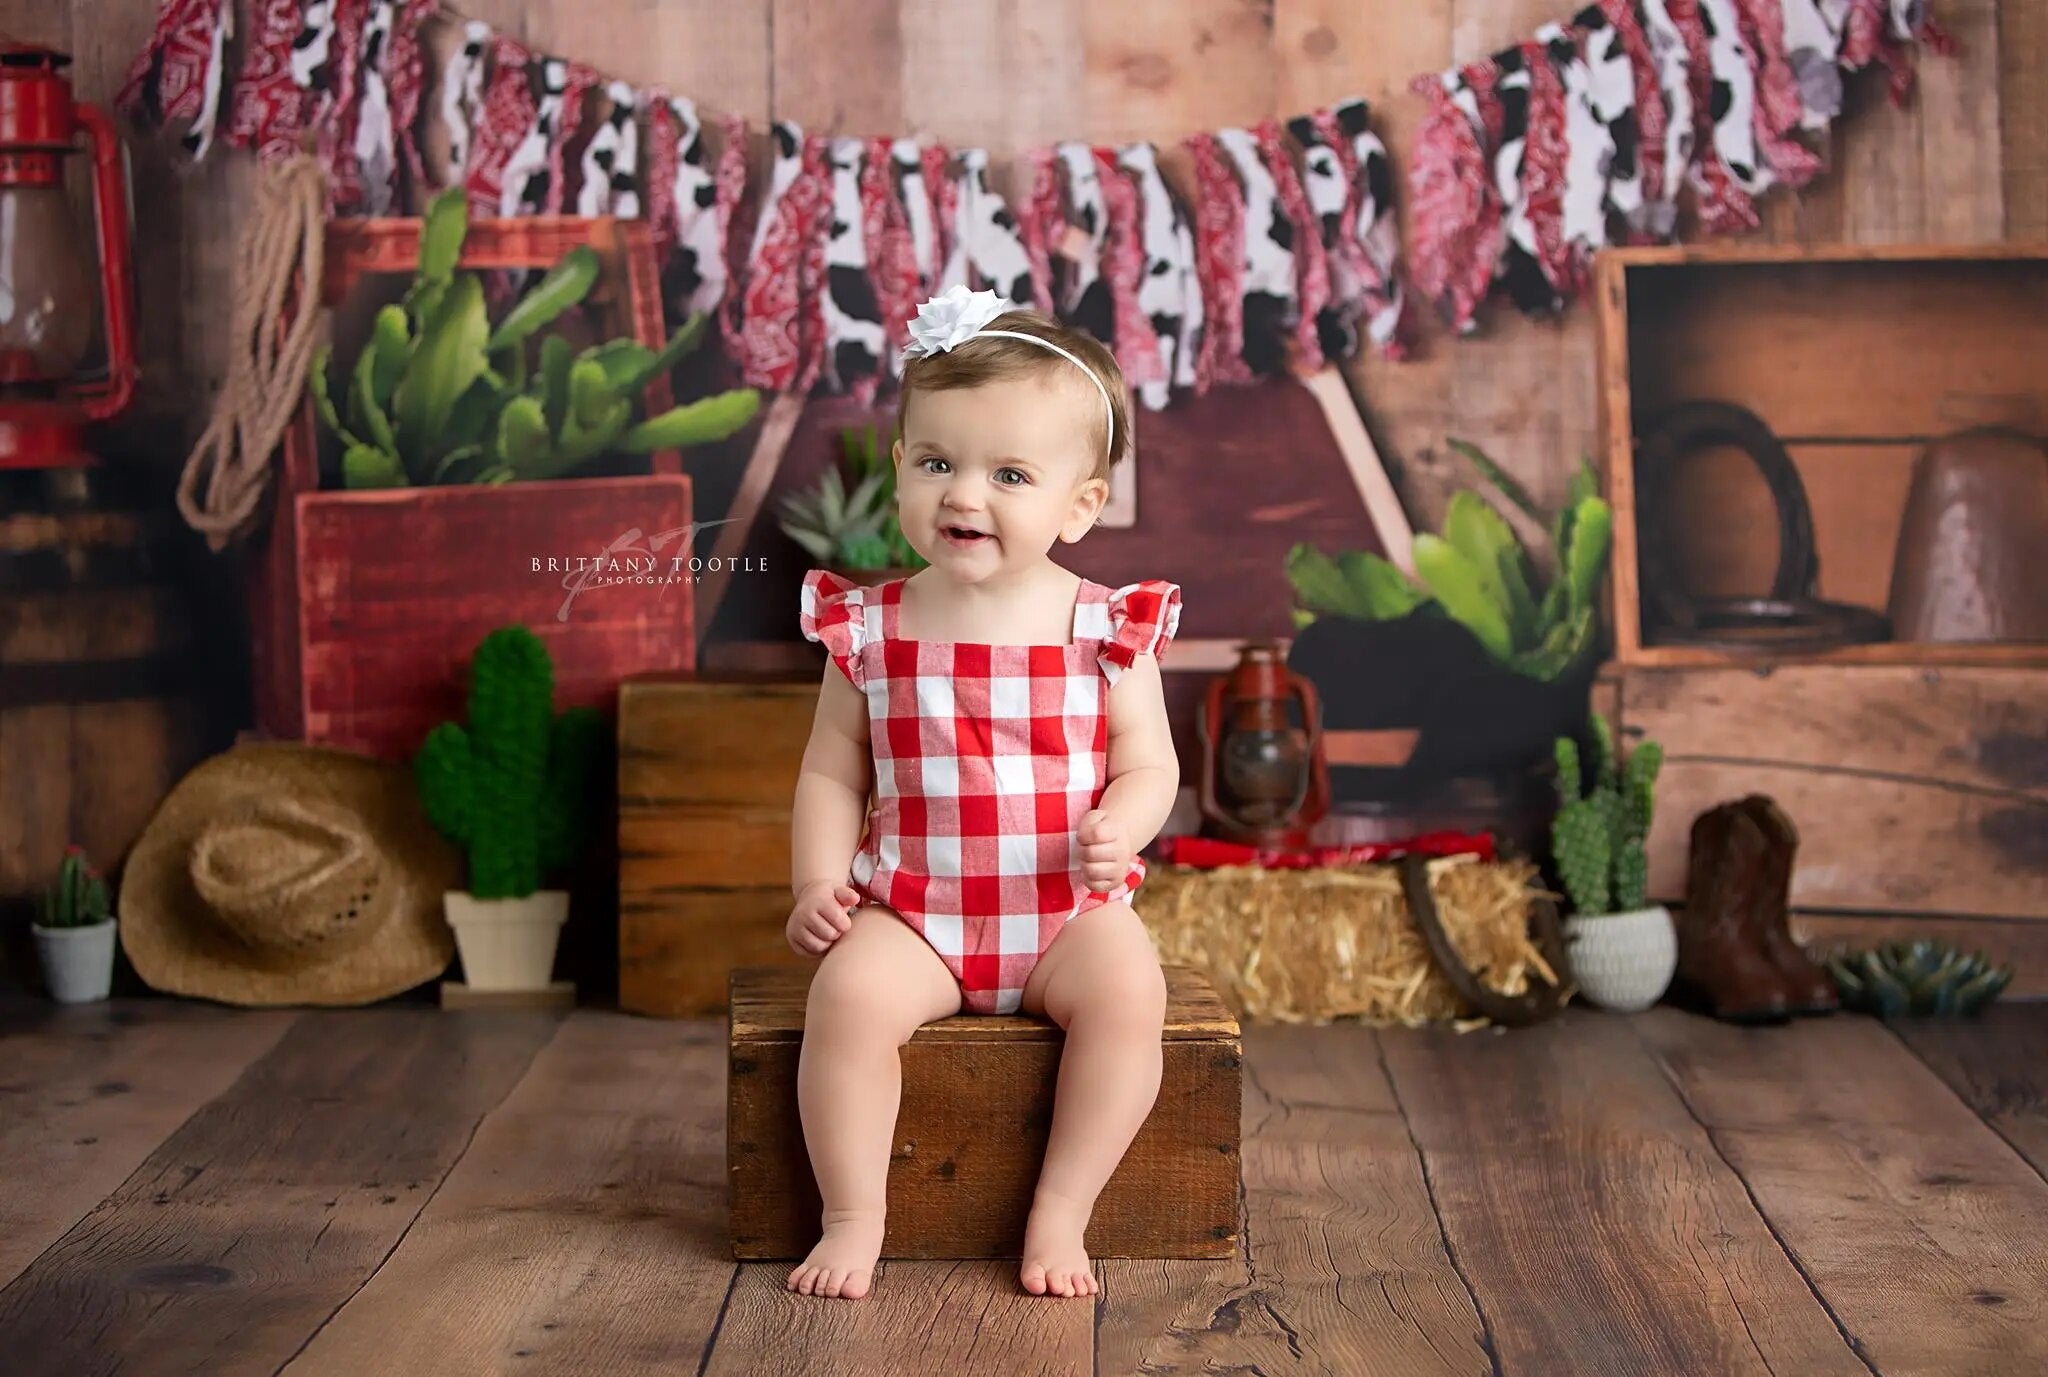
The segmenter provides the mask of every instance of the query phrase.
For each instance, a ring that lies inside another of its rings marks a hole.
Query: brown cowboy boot
[[[1760,924],[1767,909],[1766,895],[1773,871],[1770,838],[1755,818],[1736,804],[1722,804],[1699,815],[1692,828],[1685,904],[1678,922],[1679,959],[1673,990],[1679,1001],[1719,1019],[1741,1023],[1780,1022],[1787,1018],[1793,1001],[1784,976],[1766,954]]]
[[[1799,837],[1791,818],[1769,797],[1751,794],[1739,804],[1755,820],[1771,843],[1772,874],[1761,895],[1766,905],[1759,926],[1763,934],[1765,952],[1783,976],[1793,1014],[1803,1015],[1832,1013],[1839,1008],[1839,996],[1831,975],[1808,955],[1791,935],[1789,921],[1789,888]]]

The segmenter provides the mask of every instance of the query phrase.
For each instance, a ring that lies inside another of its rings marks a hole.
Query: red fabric
[[[1275,183],[1277,200],[1292,225],[1298,311],[1295,339],[1297,351],[1296,366],[1309,372],[1319,371],[1324,364],[1318,322],[1331,297],[1329,265],[1318,222],[1310,207],[1290,147],[1278,120],[1270,117],[1259,122],[1252,131],[1263,160]]]
[[[1756,228],[1760,222],[1749,194],[1736,184],[1716,148],[1713,131],[1710,41],[1696,0],[1666,0],[1668,13],[1686,41],[1695,121],[1694,159],[1692,173],[1701,225],[1710,234],[1733,234]]]
[[[1015,216],[1019,239],[1024,247],[1033,282],[1035,308],[1048,314],[1057,314],[1052,264],[1053,236],[1064,234],[1065,222],[1061,204],[1062,196],[1054,149],[1040,147],[1028,154],[1034,173],[1028,201]]]
[[[472,132],[465,185],[472,219],[499,217],[504,175],[512,154],[534,122],[536,107],[527,67],[532,55],[521,45],[501,35],[493,35],[489,50],[491,70]]]
[[[561,113],[549,138],[547,151],[549,179],[543,210],[550,215],[563,212],[567,183],[565,168],[565,149],[580,131],[586,95],[590,88],[603,80],[601,75],[587,66],[572,62],[568,66],[567,82],[562,99]]]
[[[824,228],[831,201],[825,139],[807,134],[801,143],[799,172],[769,213],[772,217],[757,252],[748,260],[740,315],[736,354],[747,386],[806,394],[814,383],[823,356],[822,307],[816,296],[823,276]]]
[[[1662,202],[1666,175],[1665,148],[1668,114],[1655,63],[1638,11],[1638,0],[1600,0],[1600,9],[1616,31],[1631,64],[1635,90],[1634,114],[1638,131],[1637,157],[1646,205]],[[1656,237],[1645,229],[1631,227],[1630,242],[1653,242]]]
[[[330,65],[334,81],[330,91],[310,97],[306,120],[315,133],[315,150],[327,173],[329,215],[358,212],[364,196],[355,148],[362,42],[371,0],[337,0],[333,9],[335,29]]]
[[[1226,866],[1255,866],[1267,869],[1301,869],[1343,867],[1394,859],[1407,854],[1431,856],[1473,855],[1488,862],[1496,857],[1492,835],[1439,831],[1394,841],[1346,846],[1317,846],[1304,849],[1265,848],[1197,836],[1179,836],[1160,839],[1154,850],[1162,862],[1199,869],[1213,869]]]
[[[1562,78],[1545,42],[1533,40],[1519,46],[1531,75],[1529,113],[1522,172],[1523,194],[1528,218],[1535,234],[1540,266],[1551,285],[1566,300],[1578,295],[1584,286],[1585,266],[1565,241],[1563,230],[1563,204],[1568,158],[1566,94]]]
[[[875,137],[869,141],[861,185],[864,220],[864,235],[878,308],[891,352],[899,354],[909,342],[909,321],[918,304],[922,285],[907,213],[896,187],[891,137]]]
[[[1113,590],[1084,580],[1075,604],[1071,645],[1001,646],[907,640],[899,627],[902,580],[864,588],[824,571],[811,571],[803,584],[800,625],[805,636],[826,646],[834,662],[866,698],[875,783],[864,841],[848,877],[865,899],[890,907],[929,942],[960,983],[966,1013],[1014,1013],[1031,970],[1068,920],[1092,908],[1128,899],[1144,880],[1145,862],[1136,858],[1121,885],[1098,894],[1081,881],[1077,827],[1107,788],[1108,694],[1118,675],[1142,654],[1162,655],[1178,626],[1179,589],[1151,581]]]
[[[440,0],[403,0],[391,36],[387,65],[392,117],[404,165],[415,185],[426,186],[424,161],[417,134],[417,124],[426,86],[425,53],[421,30],[426,20],[440,10]]]
[[[1187,137],[1185,145],[1195,157],[1196,195],[1194,205],[1197,275],[1202,294],[1205,328],[1196,371],[1195,391],[1199,394],[1218,383],[1250,383],[1253,375],[1244,360],[1243,282],[1245,270],[1244,193],[1214,135],[1206,132]]]
[[[944,146],[928,145],[920,149],[925,191],[930,200],[933,238],[931,282],[921,284],[921,290],[935,295],[941,286],[939,278],[954,248],[953,238],[954,224],[957,213],[958,188],[948,173],[949,153]]]
[[[646,219],[658,264],[665,264],[678,239],[678,221],[674,198],[677,175],[676,161],[679,155],[680,129],[666,92],[656,89],[644,96],[643,105],[648,110],[647,193]]]
[[[1139,289],[1146,266],[1137,193],[1117,160],[1115,150],[1096,146],[1093,152],[1108,214],[1109,229],[1100,269],[1110,288],[1114,313],[1115,355],[1129,387],[1169,382],[1157,335],[1139,303]]]
[[[168,0],[158,12],[149,44],[136,57],[116,102],[119,109],[139,124],[157,128],[172,121],[184,121],[193,129],[187,140],[197,153],[204,153],[205,142],[199,137],[199,126],[217,126],[220,111],[207,112],[209,74],[214,65],[216,38],[221,25],[227,20],[232,0]],[[215,103],[224,103],[227,77],[222,73]]]
[[[1502,213],[1490,163],[1477,127],[1438,77],[1429,77],[1421,88],[1431,105],[1416,136],[1410,161],[1410,275],[1419,291],[1435,304],[1453,330],[1463,333],[1473,330],[1478,310],[1490,288],[1499,254]]]
[[[250,42],[232,95],[226,141],[232,147],[255,150],[262,162],[277,161],[293,153],[303,128],[304,91],[294,82],[289,64],[292,44],[300,26],[300,0],[258,0],[262,7],[253,22]]]
[[[1776,179],[1794,187],[1806,185],[1822,168],[1822,160],[1794,137],[1804,112],[1799,89],[1784,48],[1784,21],[1781,0],[1735,0],[1743,21],[1743,38],[1753,58],[1755,77],[1754,126],[1761,155]]]

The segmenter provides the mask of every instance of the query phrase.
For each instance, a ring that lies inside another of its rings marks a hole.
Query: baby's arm
[[[847,882],[851,860],[861,842],[870,787],[869,725],[863,697],[834,666],[826,666],[811,733],[801,766],[792,815],[792,887],[796,902],[786,930],[793,949],[811,954],[820,954],[850,926],[849,910],[858,898]]]
[[[1180,770],[1165,704],[1159,663],[1152,655],[1141,655],[1120,675],[1109,696],[1108,785],[1100,806],[1129,829],[1134,853],[1150,842],[1163,825],[1176,800],[1180,782]]]

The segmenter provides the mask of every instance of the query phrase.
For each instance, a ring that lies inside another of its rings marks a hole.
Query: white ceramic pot
[[[53,999],[61,1003],[84,1003],[108,998],[115,949],[116,919],[110,918],[92,926],[47,928],[36,924],[32,928],[47,987]]]
[[[452,891],[444,893],[445,913],[455,935],[466,983],[473,990],[537,990],[549,988],[561,929],[567,917],[569,896],[566,890],[541,890],[522,898],[479,900],[468,892]]]
[[[1579,990],[1594,1004],[1613,1011],[1634,1012],[1648,1009],[1660,999],[1672,981],[1677,962],[1677,941],[1671,914],[1661,905],[1625,913],[1591,916],[1574,914],[1564,924],[1572,970]]]

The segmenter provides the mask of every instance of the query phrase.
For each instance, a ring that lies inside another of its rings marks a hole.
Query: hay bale
[[[1134,906],[1151,933],[1163,962],[1190,964],[1204,972],[1239,1018],[1321,1024],[1346,1017],[1410,1027],[1453,1019],[1483,1025],[1435,967],[1403,897],[1399,866],[1379,863],[1353,867],[1299,870],[1228,867],[1205,870],[1162,864],[1150,866]],[[1533,863],[1462,856],[1433,859],[1426,866],[1445,934],[1481,982],[1510,996],[1528,991],[1532,974],[1554,984],[1555,977],[1529,935],[1529,900],[1541,892]]]

